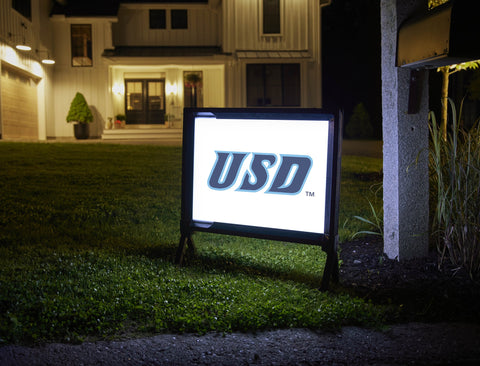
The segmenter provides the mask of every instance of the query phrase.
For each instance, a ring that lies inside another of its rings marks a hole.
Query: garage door
[[[4,65],[2,65],[1,82],[0,86],[1,96],[1,135],[3,139],[38,139],[37,93],[37,86],[35,81],[27,74]]]

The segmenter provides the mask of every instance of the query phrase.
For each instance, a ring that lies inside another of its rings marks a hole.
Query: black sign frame
[[[181,265],[187,248],[194,252],[194,244],[192,238],[192,234],[197,231],[290,242],[321,246],[327,255],[327,259],[320,289],[328,289],[330,280],[337,282],[339,277],[337,249],[338,245],[338,222],[342,132],[343,116],[340,111],[336,117],[320,109],[290,108],[185,108],[184,113],[182,159],[182,177],[181,218],[180,227],[181,237],[176,256],[176,263]],[[329,125],[327,173],[325,211],[325,233],[321,234],[317,233],[224,223],[206,223],[195,221],[192,216],[193,198],[194,151],[195,135],[195,118],[203,116],[213,116],[217,119],[228,118],[251,119],[270,119],[291,120],[293,124],[297,120],[329,120]]]

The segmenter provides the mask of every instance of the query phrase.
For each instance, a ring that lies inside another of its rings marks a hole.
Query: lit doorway
[[[125,79],[125,95],[126,117],[126,124],[165,124],[165,79]]]

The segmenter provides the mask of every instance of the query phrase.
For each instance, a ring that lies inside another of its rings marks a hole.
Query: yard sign
[[[338,280],[338,261],[336,251],[337,240],[340,155],[340,120],[335,122],[334,116],[317,109],[211,109],[186,108],[184,112],[182,175],[182,205],[181,238],[177,254],[177,262],[181,264],[186,245],[193,247],[191,236],[193,232],[200,231],[302,243],[321,246],[327,254],[327,262],[321,286],[326,289],[330,278]]]

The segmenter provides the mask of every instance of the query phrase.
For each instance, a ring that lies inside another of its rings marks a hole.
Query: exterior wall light
[[[166,85],[166,91],[168,95],[176,95],[178,91],[178,88],[176,83],[170,83]]]
[[[40,61],[44,64],[46,64],[50,65],[55,64],[55,60],[54,60],[50,58],[45,58],[47,59],[43,59]]]
[[[125,87],[124,84],[119,83],[115,83],[112,87],[112,92],[117,95],[122,96],[120,95],[124,95],[125,91]]]
[[[166,93],[168,97],[169,95],[171,102],[171,106],[174,106],[176,103],[176,97],[178,90],[177,84],[175,83],[169,83],[167,84],[166,85]]]
[[[23,40],[15,45],[16,49],[23,51],[31,51],[32,48],[26,43],[25,34],[23,34],[22,39]],[[21,25],[24,30],[27,30],[27,26],[22,21]],[[9,37],[11,38],[15,36],[11,33],[9,33]]]
[[[23,43],[18,44],[14,47],[16,47],[16,49],[23,51],[30,51],[31,49],[31,47],[25,44],[25,41],[23,41]]]
[[[49,52],[45,50],[36,50],[37,55],[38,54],[42,53],[46,54],[46,57],[41,57],[41,62],[44,64],[51,65],[55,64],[55,60],[54,59],[50,57]]]

